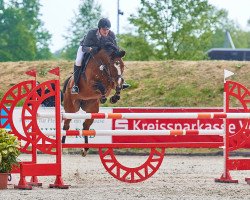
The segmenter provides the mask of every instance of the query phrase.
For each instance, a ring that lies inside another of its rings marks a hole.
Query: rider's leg
[[[77,94],[79,93],[79,89],[78,85],[81,72],[80,71],[81,67],[76,65],[74,65],[74,75],[73,73],[74,77],[74,84],[71,91],[72,94]]]
[[[78,49],[76,58],[74,66],[74,86],[72,88],[71,93],[73,94],[77,94],[79,93],[79,89],[78,85],[80,77],[81,71],[81,67],[82,61],[84,54],[82,51],[82,47],[81,45]]]

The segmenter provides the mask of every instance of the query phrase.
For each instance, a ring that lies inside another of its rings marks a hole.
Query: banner
[[[189,130],[193,129],[218,130],[224,128],[223,119],[95,119],[90,129],[101,130]],[[191,136],[183,135],[173,136],[164,136],[160,137],[150,136],[142,136],[137,139],[140,141],[136,141],[134,137],[130,140],[125,136],[101,136],[89,137],[89,143],[94,143],[131,142],[145,142],[150,140],[154,141],[154,137],[156,142],[165,142],[166,140],[169,142],[222,142],[223,140],[222,136],[218,135],[189,135]],[[104,113],[182,113],[182,112],[186,113],[190,112],[194,113],[217,112],[223,112],[223,108],[115,108],[101,107],[99,112]],[[37,121],[41,131],[46,130],[55,130],[55,118],[39,118]],[[14,126],[24,135],[22,126],[21,117],[22,107],[18,107],[14,109],[13,118]],[[232,135],[242,128],[245,120],[231,119],[229,126],[229,131]],[[70,130],[82,130],[84,120],[76,119],[72,119],[70,126]],[[85,143],[84,137],[80,136],[66,137],[66,143]],[[54,113],[55,112],[54,108],[41,107],[38,112]],[[235,108],[231,112],[242,112],[242,109]],[[78,113],[85,113],[81,109]],[[61,127],[63,127],[63,123],[62,121]]]
[[[119,130],[123,129],[130,130],[186,130],[197,129],[214,130],[224,129],[223,119],[117,119],[112,121],[112,130]],[[216,112],[223,112],[223,108],[113,108],[113,113],[202,113],[209,112],[207,113]],[[149,140],[159,142],[219,142],[223,142],[223,137],[218,135],[196,135],[192,136],[182,135],[177,136],[159,137],[149,136],[145,137],[144,135],[145,140]],[[229,125],[229,130],[230,134],[234,134],[241,129],[244,123],[244,119],[231,119]],[[142,137],[134,137],[130,140],[126,137],[117,136],[113,136],[113,142],[120,142],[118,143],[127,142],[144,142]],[[230,112],[243,112],[243,110],[235,108]],[[250,147],[250,144],[246,145]]]

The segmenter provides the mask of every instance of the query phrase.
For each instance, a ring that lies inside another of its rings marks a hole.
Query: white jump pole
[[[62,130],[61,132],[62,136],[120,136],[128,136],[141,135],[146,136],[169,135],[221,135],[225,132],[224,131],[223,129],[219,129],[215,130]],[[55,136],[55,130],[43,130],[44,135],[49,136]]]
[[[250,113],[231,113],[220,112],[216,113],[61,113],[61,119],[217,119],[226,119],[224,118],[231,119],[250,119]],[[52,113],[37,113],[37,117],[40,118],[53,118],[56,116]]]

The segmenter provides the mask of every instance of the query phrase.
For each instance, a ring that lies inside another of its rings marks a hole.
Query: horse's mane
[[[109,36],[105,36],[107,37],[101,37],[100,42],[100,49],[103,49],[108,53],[106,54],[110,55],[114,52],[118,52],[119,50],[119,48],[113,38]]]
[[[120,49],[117,45],[115,41],[112,37],[108,36],[104,37],[101,37],[100,42],[100,49],[104,49],[105,51],[111,58],[112,59],[117,58],[115,57],[120,57],[120,58],[124,56],[126,52],[125,51]]]

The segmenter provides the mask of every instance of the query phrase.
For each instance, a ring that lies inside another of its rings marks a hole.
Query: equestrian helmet
[[[99,30],[101,28],[110,29],[111,28],[111,24],[110,20],[106,18],[103,18],[99,20],[98,25]]]

